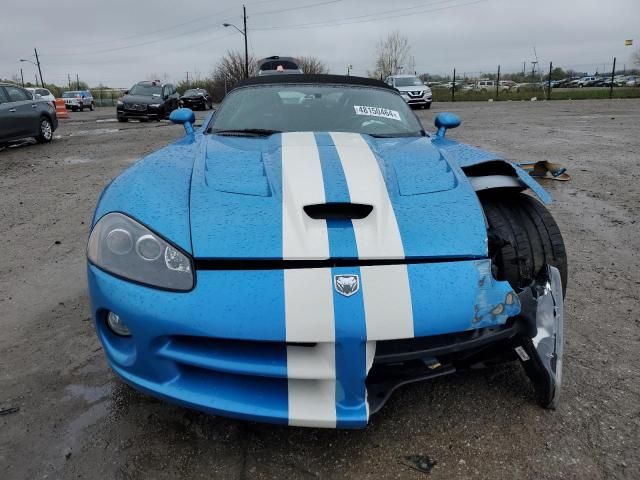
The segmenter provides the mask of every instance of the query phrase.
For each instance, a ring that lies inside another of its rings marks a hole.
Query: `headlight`
[[[152,286],[170,290],[187,291],[193,289],[194,281],[192,263],[190,257],[141,224],[121,213],[109,213],[100,219],[93,228],[88,242],[87,255],[90,262],[108,272],[126,279]]]
[[[160,107],[161,104],[157,103],[158,104],[151,104],[148,106],[152,108],[156,108]]]
[[[117,106],[122,106],[124,104],[122,100],[118,99],[117,102]]]

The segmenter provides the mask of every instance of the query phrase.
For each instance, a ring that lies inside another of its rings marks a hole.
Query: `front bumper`
[[[120,118],[128,118],[137,119],[141,118],[154,119],[160,119],[164,117],[164,113],[162,107],[155,107],[153,108],[148,106],[143,110],[128,109],[123,106],[117,106],[117,116]]]
[[[378,410],[394,389],[401,384],[451,372],[464,365],[454,357],[415,347],[447,337],[453,349],[481,351],[497,343],[511,345],[521,324],[519,300],[507,283],[493,280],[488,260],[406,265],[411,287],[413,335],[389,333],[383,338],[375,336],[364,317],[362,291],[368,291],[364,281],[360,292],[348,298],[334,294],[335,336],[311,341],[301,329],[292,328],[280,285],[284,275],[282,270],[197,271],[197,286],[189,293],[164,292],[118,279],[91,265],[88,269],[89,290],[96,329],[113,370],[129,384],[154,396],[211,413],[245,419],[301,426],[357,428],[366,426],[370,414]],[[108,310],[116,313],[128,324],[132,337],[119,337],[108,329],[105,320]],[[397,265],[359,268],[374,269],[380,278]],[[390,362],[389,352],[399,346],[404,358],[396,357]],[[392,305],[388,322],[400,322],[401,313],[394,319]],[[332,275],[351,268],[330,268]],[[465,343],[478,337],[491,341]],[[513,358],[513,349],[507,346],[507,356]],[[508,332],[492,337],[486,332]],[[310,324],[314,315],[308,312]]]
[[[427,105],[432,103],[432,95],[427,95],[416,97],[406,95],[402,95],[402,97],[408,105]]]
[[[204,98],[192,99],[183,98],[181,101],[182,102],[184,107],[187,108],[203,108],[206,106],[207,102]]]

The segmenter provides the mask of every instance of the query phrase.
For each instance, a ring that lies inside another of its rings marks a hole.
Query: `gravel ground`
[[[640,231],[637,223],[640,204],[640,100],[465,103],[434,105],[433,110],[418,113],[430,127],[435,111],[447,108],[461,115],[464,124],[449,135],[516,160],[548,160],[565,164],[573,181],[544,183],[556,199],[550,207],[563,231],[571,263],[566,305],[566,345],[563,399],[557,411],[544,411],[536,405],[531,385],[518,364],[456,375],[400,389],[364,431],[340,431],[276,427],[214,417],[161,402],[122,385],[109,370],[91,324],[87,302],[84,252],[91,216],[99,194],[108,181],[140,157],[182,136],[182,128],[165,122],[116,124],[112,108],[73,114],[71,120],[63,121],[52,144],[19,146],[0,150],[0,210],[2,250],[0,270],[0,410],[16,406],[20,411],[0,415],[0,479],[64,478],[119,479],[158,478],[418,478],[567,479],[640,478],[640,368],[639,271]],[[428,475],[404,465],[409,455],[423,455],[435,464]]]

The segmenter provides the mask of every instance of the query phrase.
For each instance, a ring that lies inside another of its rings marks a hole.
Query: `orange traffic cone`
[[[55,101],[56,110],[56,114],[59,119],[70,118],[70,116],[67,110],[63,99],[59,98],[58,97]]]

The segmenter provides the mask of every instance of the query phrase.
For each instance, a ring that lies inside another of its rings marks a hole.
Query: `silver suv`
[[[83,111],[86,107],[93,112],[94,106],[94,100],[92,95],[90,91],[86,90],[78,90],[76,91],[68,91],[63,93],[62,97],[65,103],[66,108],[75,111]]]
[[[412,107],[417,106],[428,109],[431,107],[432,99],[432,90],[427,86],[415,75],[393,75],[386,78],[385,83],[397,89],[400,93],[408,105]]]

